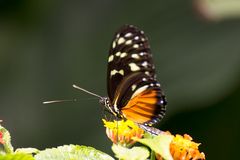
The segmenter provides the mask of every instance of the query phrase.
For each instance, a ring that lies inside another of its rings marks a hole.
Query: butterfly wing
[[[150,73],[152,78],[153,77],[155,73],[149,46],[147,39],[143,33],[143,32],[139,30],[135,27],[131,25],[126,25],[122,27],[116,33],[114,37],[110,48],[108,60],[107,82],[108,90],[108,95],[111,101],[112,100],[113,100],[116,90],[122,80],[123,79],[134,71],[141,72],[145,72]],[[145,67],[139,67],[141,66],[144,61]]]
[[[159,84],[156,79],[155,70],[149,45],[147,38],[142,31],[131,25],[125,25],[116,33],[112,42],[109,54],[108,61],[107,81],[109,98],[113,108],[113,110],[119,113],[124,117],[137,123],[146,124],[155,123],[162,118],[165,112],[165,106],[166,104],[165,97],[161,89]]]

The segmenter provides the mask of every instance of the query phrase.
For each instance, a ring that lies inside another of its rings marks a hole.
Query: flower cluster
[[[192,137],[186,134],[183,135],[185,136],[177,135],[175,136],[172,141],[170,145],[170,151],[174,159],[179,160],[183,160],[181,159],[188,160],[204,160],[205,158],[205,157],[204,153],[199,151],[198,147],[200,144],[201,143],[196,143],[192,141]]]
[[[132,137],[142,138],[144,133],[144,130],[143,130],[136,125],[131,121],[127,120],[127,121],[122,120],[120,121],[116,121],[110,122],[112,121],[107,121],[103,119],[104,125],[106,128],[106,133],[108,137],[112,142],[116,144],[120,144],[123,146],[129,146],[133,145],[136,141],[133,140]]]
[[[103,120],[104,123],[106,128],[106,133],[110,140],[115,144],[121,145],[127,147],[131,146],[137,141],[143,144],[149,148],[156,153],[156,159],[158,160],[162,160],[167,158],[165,157],[169,157],[166,159],[181,160],[205,160],[205,156],[204,153],[199,151],[198,147],[201,143],[195,143],[189,135],[185,134],[183,136],[179,135],[174,136],[169,132],[163,132],[159,135],[150,137],[148,133],[144,134],[144,131],[140,128],[133,122],[128,120],[124,121],[125,120],[118,121],[108,122],[110,121]]]
[[[205,155],[204,153],[199,151],[198,147],[200,144],[201,143],[196,143],[192,141],[192,137],[187,134],[183,134],[185,135],[183,136],[177,134],[172,140],[170,144],[170,152],[174,160],[205,160]],[[163,159],[158,153],[156,156],[158,160],[163,160]]]

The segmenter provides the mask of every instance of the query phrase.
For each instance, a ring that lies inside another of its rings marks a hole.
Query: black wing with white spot
[[[151,124],[155,123],[161,119],[165,113],[165,108],[166,102],[165,97],[160,87],[160,84],[156,81],[155,68],[153,62],[152,56],[147,38],[142,31],[131,25],[124,25],[115,35],[113,41],[112,41],[108,59],[107,83],[108,89],[108,95],[110,100],[111,106],[113,111],[119,115],[125,118],[133,121],[140,124]]]
[[[152,56],[147,38],[144,34],[144,32],[131,25],[126,25],[121,28],[116,33],[111,44],[108,60],[107,83],[108,89],[108,93],[110,100],[113,100],[116,90],[122,80],[130,74],[137,72],[142,72],[149,75],[151,77],[155,77],[155,71],[153,63]]]

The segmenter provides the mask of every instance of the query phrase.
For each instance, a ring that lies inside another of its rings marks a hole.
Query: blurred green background
[[[103,115],[103,109],[96,99],[70,87],[74,83],[102,95],[106,95],[106,74],[108,50],[114,33],[122,24],[133,24],[144,30],[150,41],[158,76],[167,96],[168,102],[167,115],[159,125],[162,130],[168,130],[175,134],[189,133],[196,142],[201,142],[200,150],[206,154],[207,159],[238,159],[238,155],[240,128],[240,47],[240,18],[225,18],[216,20],[212,17],[207,17],[193,1],[187,0],[181,1],[177,0],[169,1],[146,2],[134,1],[56,1],[4,0],[0,0],[0,119],[4,120],[3,125],[11,131],[14,147],[36,147],[40,149],[66,144],[79,144],[91,146],[111,154],[111,144],[106,135],[101,119]],[[77,98],[77,102],[70,102],[47,105],[42,105],[43,101],[55,99],[72,99]]]

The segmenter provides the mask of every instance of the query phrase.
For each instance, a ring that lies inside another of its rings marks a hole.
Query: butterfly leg
[[[158,135],[162,133],[164,132],[154,127],[149,126],[144,124],[136,124],[145,131],[153,135]]]

